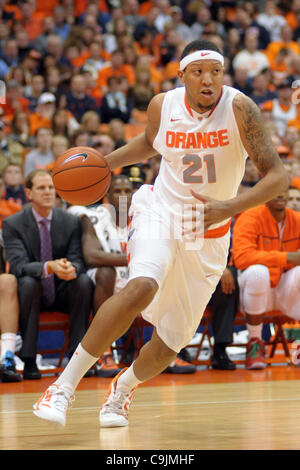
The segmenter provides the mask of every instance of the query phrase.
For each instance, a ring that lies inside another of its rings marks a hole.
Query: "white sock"
[[[14,353],[15,353],[16,341],[16,333],[12,333],[9,332],[1,334],[1,358],[4,358],[5,355],[8,350]]]
[[[54,383],[59,386],[66,389],[69,393],[73,394],[77,386],[82,378],[89,369],[94,365],[98,358],[91,355],[79,344],[69,362],[65,368],[62,373]]]
[[[133,366],[134,362],[120,377],[117,382],[117,386],[118,390],[125,392],[129,392],[131,390],[136,386],[141,383],[143,382],[139,380],[134,373]]]
[[[262,323],[258,325],[251,325],[247,323],[247,327],[249,334],[249,339],[253,338],[257,338],[261,339],[262,329],[263,324]]]

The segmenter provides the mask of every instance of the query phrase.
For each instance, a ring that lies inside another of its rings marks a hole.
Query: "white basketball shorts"
[[[132,218],[127,247],[129,262],[129,280],[140,277],[148,277],[153,279],[157,282],[159,289],[151,304],[142,313],[143,318],[153,324],[158,334],[168,347],[177,352],[190,342],[198,327],[205,309],[215,289],[226,266],[230,237],[230,232],[219,238],[201,240],[202,247],[196,250],[190,248],[190,244],[171,236],[172,232],[170,225],[167,208],[157,203],[156,197],[149,185],[144,185],[134,194],[130,211]]]

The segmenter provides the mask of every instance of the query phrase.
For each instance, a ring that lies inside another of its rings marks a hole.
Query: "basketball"
[[[86,206],[95,203],[105,196],[109,188],[111,180],[111,172],[105,159],[101,153],[90,147],[81,146],[68,149],[58,157],[54,164],[52,175],[53,181],[57,194],[64,200],[73,205],[82,205]]]

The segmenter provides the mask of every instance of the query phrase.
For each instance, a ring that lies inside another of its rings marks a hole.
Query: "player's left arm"
[[[192,191],[193,196],[204,203],[204,229],[207,230],[209,226],[213,224],[234,216],[250,208],[263,204],[281,194],[287,190],[289,185],[289,177],[269,135],[265,128],[263,118],[261,112],[255,103],[251,99],[244,95],[238,93],[233,100],[233,109],[240,134],[241,140],[249,156],[258,169],[262,177],[257,184],[248,190],[229,200],[223,201],[218,201],[208,197],[199,195]]]
[[[244,210],[264,203],[274,198],[288,189],[289,183],[289,177],[277,152],[268,131],[265,128],[262,114],[259,108],[251,99],[244,95],[238,93],[233,101],[233,108],[240,134],[242,142],[250,158],[256,166],[262,178],[261,178],[257,184],[250,189],[233,200],[234,215]]]

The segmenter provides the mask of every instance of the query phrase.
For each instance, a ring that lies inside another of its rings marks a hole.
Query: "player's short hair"
[[[217,46],[213,42],[206,40],[199,39],[201,40],[196,40],[189,43],[184,49],[181,56],[180,60],[181,60],[188,55],[193,52],[200,50],[210,50],[220,53],[218,54],[222,54],[222,53]]]

